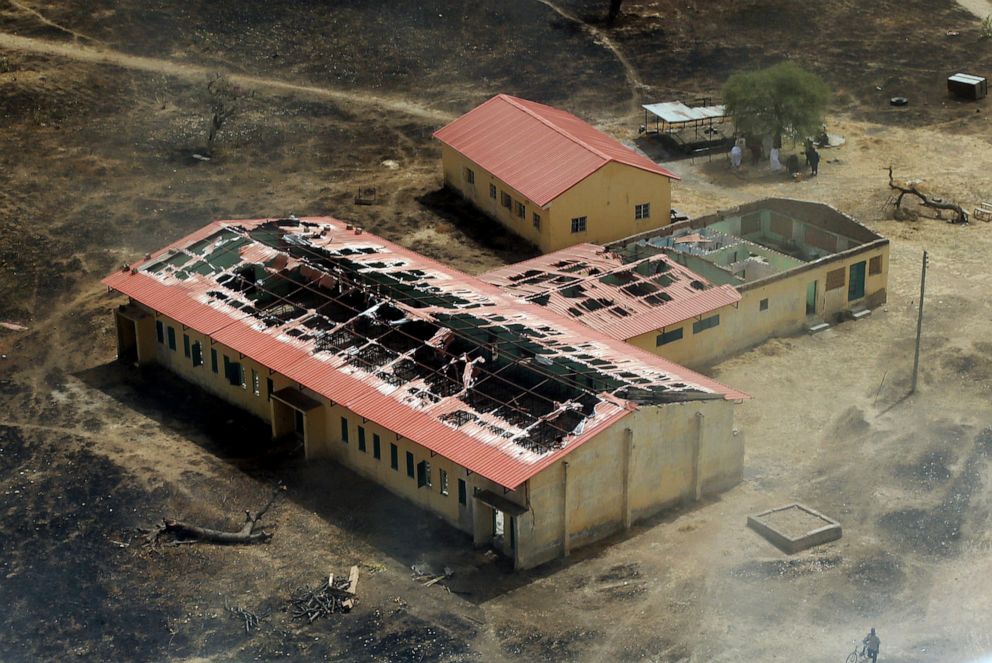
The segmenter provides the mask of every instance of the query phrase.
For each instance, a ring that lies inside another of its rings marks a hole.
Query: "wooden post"
[[[925,286],[928,263],[928,252],[924,250],[923,255],[921,275],[920,294],[915,349],[914,362],[910,394],[915,393],[917,385],[919,363],[921,336],[924,306]]]

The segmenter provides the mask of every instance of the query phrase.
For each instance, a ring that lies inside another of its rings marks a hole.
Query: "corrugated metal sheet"
[[[690,107],[678,101],[674,102],[665,102],[641,105],[644,109],[660,118],[664,122],[672,124],[723,118],[726,114],[726,109],[724,105]]]
[[[538,205],[544,206],[606,164],[612,161],[662,175],[671,179],[679,179],[673,173],[567,112],[545,105],[502,94],[496,96],[437,131],[434,136]]]
[[[585,243],[482,274],[479,278],[528,301],[540,304],[560,315],[576,320],[614,338],[623,340],[678,324],[740,301],[741,294],[731,285],[715,286],[702,277],[662,254],[627,263],[618,255],[598,245]],[[660,279],[671,282],[661,286]]]
[[[440,415],[473,408],[455,395],[433,400],[420,400],[415,387],[425,385],[420,379],[397,386],[348,362],[346,354],[318,350],[315,342],[288,335],[310,316],[271,327],[255,315],[229,305],[230,300],[211,298],[208,293],[223,290],[218,273],[204,274],[163,267],[158,258],[171,259],[170,249],[190,253],[185,248],[225,228],[239,231],[249,244],[240,244],[239,255],[269,256],[247,232],[268,220],[214,223],[144,261],[152,271],[144,271],[141,265],[109,275],[104,284],[252,359],[336,403],[511,490],[635,409],[635,405],[604,392],[583,427],[565,438],[559,448],[539,453],[516,444],[514,427],[491,413],[478,413],[478,421],[458,428],[439,419]],[[586,355],[610,364],[613,375],[631,374],[671,390],[717,393],[728,399],[745,399],[744,394],[653,355],[611,339],[533,305],[521,303],[492,286],[374,236],[346,231],[342,222],[325,218],[300,220],[321,232],[301,228],[299,236],[333,250],[348,249],[350,258],[370,269],[392,269],[402,263],[408,272],[423,280],[424,291],[458,294],[470,308],[407,308],[404,315],[430,321],[438,314],[468,310],[482,325],[516,324],[531,330],[546,329],[533,340],[575,363]],[[282,268],[296,259],[282,256],[275,261]],[[225,274],[242,266],[236,261]],[[503,434],[492,431],[496,424]]]

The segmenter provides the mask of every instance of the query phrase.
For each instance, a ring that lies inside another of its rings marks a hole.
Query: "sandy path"
[[[988,0],[957,0],[958,4],[974,14],[977,18],[982,19],[992,14],[992,1]]]
[[[129,69],[152,72],[189,80],[205,80],[211,74],[217,73],[217,69],[182,63],[165,59],[136,56],[105,48],[100,48],[73,43],[58,43],[0,32],[0,48],[51,55],[79,61],[110,65]],[[447,122],[454,118],[452,114],[397,97],[350,92],[324,87],[298,84],[277,79],[222,72],[233,83],[254,90],[267,90],[274,93],[285,93],[361,106],[373,106],[417,117],[434,122]]]
[[[623,67],[627,81],[631,89],[631,106],[634,111],[639,111],[638,103],[639,97],[638,91],[646,87],[637,70],[611,38],[602,31],[592,26],[564,10],[549,0],[537,0],[565,19],[576,24],[584,31],[592,37],[595,43],[610,51]]]

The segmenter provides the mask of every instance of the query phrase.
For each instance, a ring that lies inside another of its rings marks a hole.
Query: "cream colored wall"
[[[478,208],[510,230],[535,244],[545,253],[583,242],[605,243],[670,224],[671,182],[667,177],[613,162],[607,164],[542,208],[448,146],[442,144],[442,169],[445,183],[458,191]],[[587,216],[588,230],[582,233],[571,233],[571,218]],[[635,221],[635,204],[651,203],[651,217]],[[509,210],[501,205],[502,191],[509,193],[513,201]],[[532,212],[540,213],[542,220],[540,230],[534,229],[532,221]],[[522,219],[515,214],[517,201],[525,203],[526,213]],[[476,182],[472,185],[465,180],[465,168],[473,169]],[[489,184],[494,184],[497,190],[495,199],[490,197]]]
[[[503,489],[476,474],[470,474],[462,467],[439,455],[432,456],[428,449],[405,438],[398,439],[395,434],[308,390],[303,390],[307,395],[321,403],[322,407],[306,413],[306,450],[308,458],[327,457],[382,485],[392,492],[439,515],[456,527],[473,534],[474,491],[489,489],[512,501],[524,504],[523,491],[503,494]],[[167,317],[158,315],[164,326],[164,340],[161,345],[156,342],[154,322],[146,328],[151,336],[157,362],[183,378],[230,403],[248,411],[266,421],[271,422],[272,410],[266,392],[266,378],[273,379],[273,392],[288,387],[299,388],[295,382],[278,373],[269,374],[269,370],[247,358],[240,358],[237,352],[219,343],[211,346],[209,338],[190,329],[184,331],[179,323]],[[248,384],[247,389],[229,384],[224,375],[223,358],[225,354],[233,361],[239,361],[246,367]],[[183,355],[183,333],[189,335],[191,344],[199,339],[204,349],[204,365],[193,367],[192,359]],[[426,460],[431,466],[432,486],[417,488],[416,464]],[[259,372],[260,396],[253,395],[250,372],[253,368]],[[415,474],[411,479],[406,472],[406,454],[409,450],[414,454]],[[398,447],[398,470],[392,470],[390,464],[390,443]],[[460,505],[458,499],[458,479],[466,481],[466,505]],[[349,426],[349,441],[346,445],[341,439],[341,417],[347,418]],[[448,476],[448,495],[441,494],[439,469],[444,469]],[[176,329],[176,351],[168,349],[168,326]],[[358,449],[358,426],[366,430],[366,452]],[[211,372],[210,347],[218,351],[218,373]],[[374,459],[374,437],[380,435],[381,459]]]
[[[549,251],[550,241],[550,222],[548,210],[539,206],[450,147],[442,144],[442,165],[445,184],[455,189],[482,211],[514,233],[528,240],[545,252]],[[510,194],[512,201],[510,210],[501,205],[501,195],[504,191]],[[523,202],[526,207],[525,217],[521,219],[516,215],[515,202]],[[467,182],[464,175],[466,167],[472,169],[475,174],[475,182],[473,186]],[[534,211],[541,215],[541,229],[535,229],[531,218]],[[494,184],[497,190],[495,198],[490,197],[489,184]]]
[[[876,306],[885,302],[890,247],[886,244],[863,254],[835,258],[803,272],[755,286],[742,288],[742,300],[735,306],[727,306],[716,311],[720,316],[720,324],[696,334],[692,332],[693,320],[637,336],[626,342],[686,366],[695,368],[704,366],[754,346],[769,338],[803,332],[812,321],[832,321],[842,312],[864,306]],[[848,303],[848,280],[851,264],[866,261],[865,297]],[[826,274],[836,269],[844,269],[845,278],[843,287],[825,292]],[[817,283],[816,315],[806,316],[806,287],[814,279]],[[683,339],[660,346],[656,345],[657,335],[682,326]],[[867,264],[873,256],[882,256],[881,274],[868,275]],[[760,301],[768,299],[768,309],[760,311]]]
[[[669,225],[671,220],[671,180],[667,177],[615,162],[610,162],[561,195],[550,203],[551,233],[545,252],[557,250],[576,244],[586,242],[605,244],[639,233]],[[581,216],[587,216],[587,232],[571,233],[571,219]],[[635,221],[635,204],[650,203],[650,218]]]
[[[692,457],[697,411],[705,412],[698,464],[703,492],[720,489],[738,481],[743,439],[732,435],[732,404],[722,401],[705,401],[697,403],[642,407],[569,454],[568,507],[569,546],[574,548],[598,540],[623,527],[625,509],[630,509],[635,519],[691,496]],[[322,403],[322,407],[307,413],[307,457],[328,457],[387,488],[394,493],[438,515],[456,527],[473,535],[477,544],[489,543],[491,510],[473,497],[477,490],[488,490],[529,509],[515,521],[517,549],[510,550],[511,519],[507,516],[503,551],[514,558],[518,567],[527,568],[559,556],[563,550],[564,494],[562,461],[557,462],[514,491],[504,492],[501,487],[427,449],[304,389],[306,394]],[[299,386],[278,373],[269,376],[267,370],[246,358],[240,359],[248,371],[248,389],[228,384],[223,372],[223,354],[238,362],[238,353],[193,331],[164,316],[159,316],[166,330],[163,344],[155,342],[157,362],[207,391],[270,422],[272,409],[266,394],[265,377],[272,377],[275,390]],[[196,368],[183,353],[183,332],[204,346],[204,365]],[[423,461],[430,463],[432,486],[417,487],[416,465]],[[252,394],[251,368],[260,371],[260,396]],[[168,326],[176,329],[176,350],[167,349]],[[466,481],[466,505],[458,502],[458,479]],[[441,494],[440,468],[448,474],[448,495]],[[366,431],[366,451],[358,449],[358,426]],[[406,473],[406,452],[414,455],[414,477]],[[210,347],[218,351],[218,373],[211,371]],[[390,466],[390,444],[397,445],[397,470]],[[341,417],[348,421],[349,441],[344,443],[341,435]],[[380,436],[381,458],[373,458],[375,434]],[[624,503],[624,473],[629,472],[628,503]],[[627,427],[632,430],[630,458],[626,457]],[[148,327],[154,339],[155,327]]]
[[[519,551],[519,566],[527,568],[561,556],[565,547],[563,535],[567,528],[569,550],[601,539],[623,528],[627,510],[632,523],[683,501],[696,499],[697,476],[699,496],[727,489],[740,481],[743,464],[744,436],[733,430],[733,403],[722,400],[713,400],[642,407],[538,474],[528,482],[529,512],[520,518],[523,545]],[[625,472],[627,476],[627,503],[623,502]],[[626,428],[631,431],[628,453]]]

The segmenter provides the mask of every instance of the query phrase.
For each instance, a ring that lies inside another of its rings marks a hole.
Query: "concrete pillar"
[[[622,520],[624,529],[629,529],[631,525],[630,482],[632,473],[633,451],[633,431],[629,428],[624,428],[624,435],[622,497]]]
[[[568,462],[562,461],[562,502],[563,508],[562,525],[562,556],[568,556],[570,552],[570,543],[569,539],[570,529],[570,512],[568,482]]]
[[[703,432],[703,427],[705,416],[700,410],[695,413],[696,421],[696,434],[694,438],[692,453],[692,499],[697,502],[701,497],[700,457]]]

